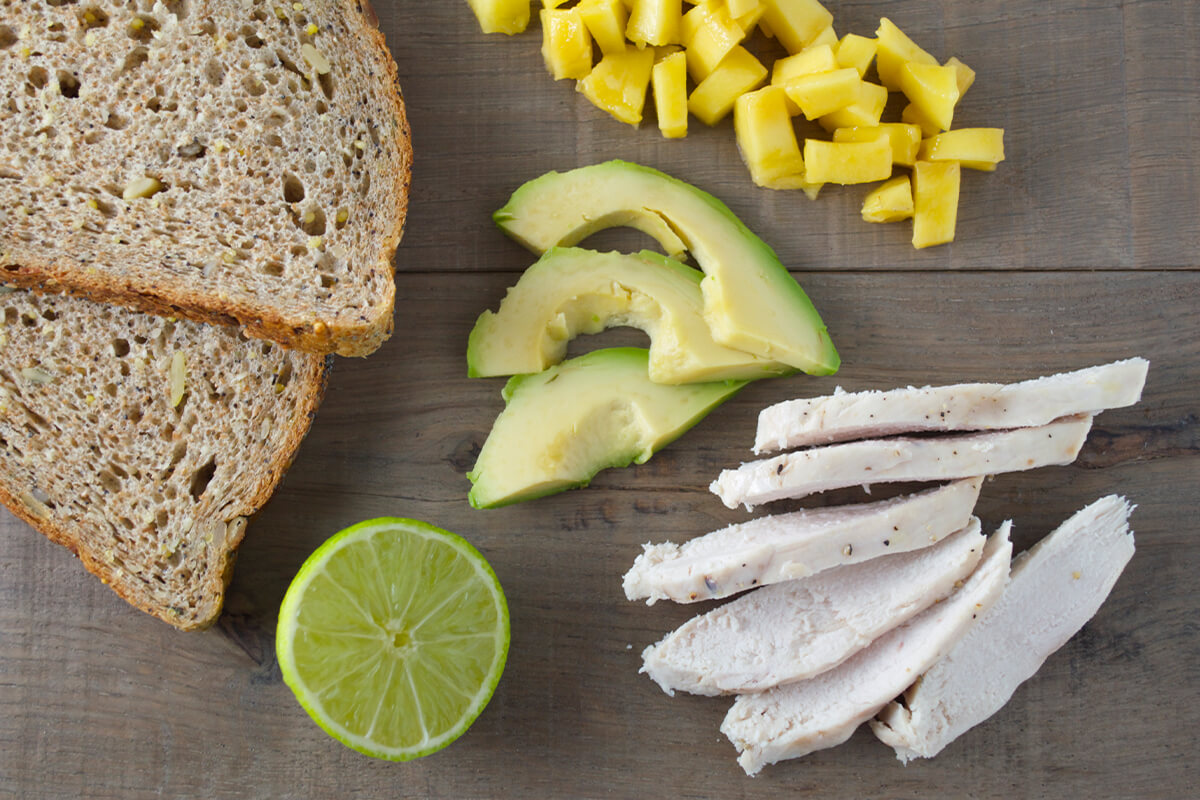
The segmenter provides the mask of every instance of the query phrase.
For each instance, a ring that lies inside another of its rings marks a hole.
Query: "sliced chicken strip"
[[[835,488],[898,481],[938,481],[1024,470],[1073,462],[1085,440],[1092,423],[1090,415],[1065,418],[1044,426],[1010,431],[921,438],[900,438],[847,443],[804,450],[744,464],[736,470],[724,470],[709,488],[731,509],[742,503],[747,508],[785,498],[798,498]]]
[[[759,454],[797,447],[923,431],[965,431],[1007,429],[1045,425],[1061,417],[1128,406],[1139,401],[1149,363],[1140,357],[1013,384],[978,383],[947,386],[847,393],[840,390],[831,396],[785,401],[760,411],[754,451]]]
[[[739,695],[720,728],[740,752],[738,761],[748,775],[756,774],[763,766],[840,744],[861,724],[873,716],[953,647],[1000,595],[1007,580],[1011,553],[1008,522],[988,540],[981,563],[959,591],[884,635],[839,666],[811,679],[754,694]]]
[[[1122,497],[1107,496],[1084,508],[1034,547],[1013,561],[1010,583],[996,604],[945,658],[932,667],[905,694],[904,703],[890,703],[871,727],[880,740],[893,747],[902,763],[917,757],[932,757],[967,730],[990,717],[1008,701],[1017,687],[1035,673],[1047,657],[1068,641],[1098,610],[1133,554],[1135,545],[1127,521],[1132,508]]]
[[[813,677],[835,667],[882,635],[953,593],[974,570],[987,543],[974,517],[968,526],[931,547],[828,570],[809,578],[781,583],[749,593],[710,612],[694,618],[644,651],[642,669],[670,695],[677,689],[703,695],[755,692]]]
[[[624,578],[624,589],[628,600],[647,598],[648,605],[664,599],[687,603],[721,598],[759,586],[800,578],[834,567],[862,562],[884,555],[905,552],[929,546],[968,524],[983,481],[975,476],[934,489],[877,502],[813,509],[763,517],[735,524],[684,543],[647,544]]]

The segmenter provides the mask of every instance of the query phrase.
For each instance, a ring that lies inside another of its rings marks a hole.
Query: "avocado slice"
[[[608,348],[567,360],[542,372],[512,377],[503,390],[505,409],[499,414],[468,477],[473,485],[468,498],[474,508],[493,508],[584,486],[602,469],[643,463],[747,383],[743,381],[711,382],[674,386],[652,383],[648,377],[648,350],[640,348]]]
[[[791,367],[715,343],[704,316],[700,272],[651,250],[629,255],[615,252],[602,253],[578,248],[552,248],[524,272],[516,285],[510,288],[497,313],[485,310],[473,328],[467,348],[468,374],[473,378],[538,372],[564,359],[569,341],[581,334],[594,334],[610,327],[633,326],[650,334],[649,377],[654,383],[676,384],[718,380],[755,379],[795,372]]]
[[[554,246],[569,246],[602,229],[621,224],[632,225],[658,240],[670,255],[677,255],[681,241],[706,275],[701,284],[705,315],[716,342],[817,375],[833,374],[841,361],[813,304],[770,247],[748,229],[721,201],[694,187],[654,169],[622,161],[611,161],[562,173],[550,172],[521,186],[492,219],[509,236],[539,255]]]

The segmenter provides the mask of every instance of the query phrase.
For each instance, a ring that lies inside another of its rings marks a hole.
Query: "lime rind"
[[[331,537],[308,558],[294,579],[281,605],[275,646],[283,678],[309,716],[332,737],[367,756],[403,762],[434,753],[460,737],[486,707],[504,670],[509,644],[509,615],[502,588],[488,561],[464,538],[421,521],[399,518],[379,518],[361,522]],[[420,547],[423,553],[403,553],[423,566],[415,581],[447,580],[487,593],[495,616],[491,619],[456,619],[463,631],[443,635],[429,642],[444,650],[447,643],[492,637],[491,663],[475,665],[483,677],[474,693],[464,693],[459,687],[470,680],[458,659],[440,660],[432,670],[424,659],[412,659],[403,666],[409,692],[389,692],[389,700],[400,702],[400,707],[384,709],[382,701],[373,708],[359,706],[372,719],[354,718],[351,725],[343,724],[329,705],[355,707],[355,697],[339,697],[335,690],[345,686],[353,696],[351,679],[385,668],[390,672],[384,684],[394,685],[398,660],[388,657],[379,644],[379,627],[371,623],[381,609],[395,609],[400,593],[408,592],[402,615],[421,612],[424,621],[445,613],[450,618],[465,611],[461,603],[467,593],[460,590],[424,609],[415,594],[420,585],[403,586],[380,572],[378,558],[369,564],[347,548],[367,542],[386,542],[385,546]],[[328,652],[336,663],[323,665],[322,672],[331,671],[340,678],[330,686],[308,686],[294,658],[298,640],[305,652]],[[374,734],[382,722],[385,730],[410,714],[421,720],[422,740],[399,746],[386,746]],[[330,575],[330,565],[351,570],[356,584],[370,587],[361,597],[356,596]],[[302,606],[303,598],[317,584],[324,602]],[[413,675],[421,669],[420,683],[439,687],[437,692],[420,692]],[[329,612],[341,608],[349,613],[334,613],[337,625],[315,627],[316,622],[332,622]],[[400,529],[415,536],[379,538],[383,534]],[[457,694],[460,703],[438,703],[437,698]],[[429,722],[455,720],[433,732]],[[363,641],[363,648],[346,645],[357,637]],[[315,606],[326,614],[304,614]],[[363,574],[374,573],[375,580],[362,581]],[[490,630],[476,630],[475,625],[486,625]],[[354,731],[367,727],[366,735]]]

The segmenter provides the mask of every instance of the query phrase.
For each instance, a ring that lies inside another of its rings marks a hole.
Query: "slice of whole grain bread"
[[[5,291],[0,304],[0,501],[37,530],[76,553],[85,566],[134,606],[185,630],[205,627],[217,619],[248,517],[266,503],[294,456],[322,397],[329,358],[287,350],[277,344],[247,339],[235,329],[153,316],[66,296],[39,296],[23,291]]]
[[[392,259],[403,229],[411,171],[410,135],[393,59],[355,0],[311,0],[301,3],[246,0],[29,0],[0,5],[0,126],[0,277],[6,283],[103,300],[154,313],[243,326],[248,334],[312,352],[367,355],[391,333],[394,295]]]

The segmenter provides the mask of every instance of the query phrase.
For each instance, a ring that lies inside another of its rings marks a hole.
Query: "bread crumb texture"
[[[78,553],[85,565],[134,605],[182,628],[201,628],[216,619],[247,518],[266,502],[294,455],[320,399],[326,359],[244,337],[235,329],[151,316],[75,298],[4,290],[0,297],[0,500],[46,535]],[[187,370],[181,388],[179,369]]]
[[[158,313],[241,323],[250,334],[318,352],[365,355],[390,335],[393,297],[392,259],[403,228],[411,170],[410,137],[394,65],[379,33],[350,0],[286,3],[257,0],[24,0],[0,11],[1,115],[7,133],[0,145],[0,270],[10,283],[68,291]]]

